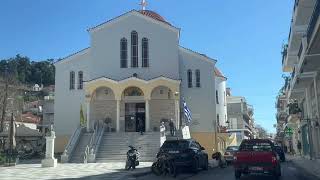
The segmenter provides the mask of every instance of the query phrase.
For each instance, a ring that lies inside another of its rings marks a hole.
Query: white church
[[[126,150],[128,143],[135,143],[149,150],[144,156],[154,156],[160,144],[160,123],[173,120],[178,132],[184,126],[184,117],[182,101],[185,100],[192,113],[192,120],[189,125],[191,137],[197,140],[206,150],[210,155],[214,150],[218,138],[216,134],[217,126],[225,126],[226,119],[225,84],[226,79],[215,66],[217,60],[179,45],[180,29],[174,26],[157,13],[143,8],[143,10],[133,10],[118,16],[89,29],[90,43],[89,47],[70,55],[55,63],[56,70],[55,85],[54,124],[56,133],[55,152],[64,152],[65,161],[74,162],[78,161],[82,162],[83,158],[94,159],[91,161],[117,160],[117,153],[122,153]],[[140,135],[138,127],[141,120],[143,124],[144,135]],[[91,147],[94,157],[86,155],[86,147]],[[103,132],[96,127],[99,121],[103,123]],[[114,157],[106,157],[106,152]],[[86,122],[80,126],[81,119]]]

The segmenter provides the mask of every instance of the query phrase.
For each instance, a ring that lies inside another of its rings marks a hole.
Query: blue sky
[[[275,116],[275,98],[282,84],[281,59],[281,46],[287,40],[293,5],[293,0],[201,0],[148,0],[148,9],[156,11],[172,24],[181,28],[181,45],[206,54],[211,57],[218,59],[217,65],[228,78],[227,84],[232,90],[232,95],[245,96],[249,104],[254,105],[256,122],[274,133],[272,125],[276,123]],[[2,0],[0,4],[0,59],[12,57],[19,53],[34,60],[39,60],[64,57],[74,52],[89,46],[89,37],[86,29],[133,9],[140,9],[140,0],[31,0]]]

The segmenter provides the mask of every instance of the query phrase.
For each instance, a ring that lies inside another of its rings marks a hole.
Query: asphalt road
[[[221,169],[222,168],[214,168],[210,169],[207,171],[201,171],[197,174],[194,174],[186,172],[182,172],[175,178],[170,177],[156,176],[152,174],[148,174],[148,175],[136,178],[131,178],[129,179],[146,180],[153,179],[151,180],[172,179],[182,180],[185,179],[193,179],[210,180],[214,179],[219,180],[235,180],[234,174],[234,170],[232,166],[229,166],[229,167]],[[293,163],[289,161],[290,162],[284,162],[281,167],[282,169],[282,176],[279,180],[320,180],[313,176],[295,167]],[[241,180],[269,180],[274,179],[270,176],[264,175],[247,175],[241,177]]]

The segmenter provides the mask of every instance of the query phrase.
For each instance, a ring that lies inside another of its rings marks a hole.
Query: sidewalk
[[[313,175],[318,177],[320,180],[320,161],[318,160],[312,160],[299,156],[294,156],[286,154],[286,157],[287,161],[290,161],[299,168],[300,168],[309,173]]]
[[[124,170],[125,163],[119,162],[112,163],[100,163],[78,164],[60,164],[59,162],[57,168],[42,168],[40,164],[20,164],[16,166],[12,167],[0,167],[0,180],[23,180],[28,179],[32,180],[37,179],[45,180],[52,179],[71,179],[75,178],[80,179],[106,179],[104,180],[113,179],[127,179],[126,176],[131,176],[135,174],[142,174],[150,172],[151,162],[141,162],[139,166],[133,171],[128,171]]]

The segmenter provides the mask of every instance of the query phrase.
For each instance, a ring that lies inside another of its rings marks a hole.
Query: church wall
[[[116,101],[114,100],[100,100],[91,103],[91,108],[90,115],[91,127],[94,127],[94,122],[98,120],[104,120],[107,118],[111,118],[111,128],[117,129],[116,128]]]
[[[184,50],[180,50],[180,75],[182,80],[181,85],[181,98],[185,98],[186,103],[191,111],[193,120],[189,130],[192,132],[211,132],[215,131],[216,121],[216,111],[215,88],[215,83],[214,68],[215,62],[208,62],[202,59],[198,56],[183,49]],[[188,88],[187,81],[187,72],[188,68],[192,70],[193,84],[193,88]],[[196,83],[195,74],[195,69],[200,69],[201,88],[195,87]],[[183,107],[180,108],[183,110]]]
[[[64,60],[64,62],[60,62],[55,64],[56,69],[55,78],[55,91],[54,114],[54,126],[56,133],[56,144],[55,148],[56,152],[61,152],[66,144],[68,137],[70,137],[74,131],[80,124],[80,106],[82,106],[84,113],[86,112],[86,106],[84,102],[84,90],[77,90],[78,80],[78,71],[83,71],[84,76],[84,80],[89,79],[88,68],[90,61],[88,54],[78,56],[74,57],[76,59],[70,60]],[[69,86],[69,81],[70,71],[75,71],[75,89],[70,91]]]
[[[171,100],[165,99],[152,99],[154,100],[150,100],[150,129],[152,132],[155,126],[159,132],[160,122],[160,121],[166,119],[166,120],[175,119],[175,104],[174,100],[170,99]]]
[[[104,76],[108,77],[112,79],[119,80],[131,77],[133,73],[137,73],[138,77],[144,79],[151,79],[156,77],[163,76],[174,79],[179,79],[178,62],[178,33],[168,29],[158,24],[149,21],[144,18],[134,15],[127,15],[126,17],[91,33],[92,65],[92,78]],[[131,68],[131,33],[133,30],[137,31],[139,41],[138,45],[139,51],[138,49],[139,68]],[[120,39],[124,37],[127,39],[128,45],[128,68],[120,68]],[[141,42],[143,37],[149,38],[149,61],[150,67],[146,68],[142,68],[141,51]]]

